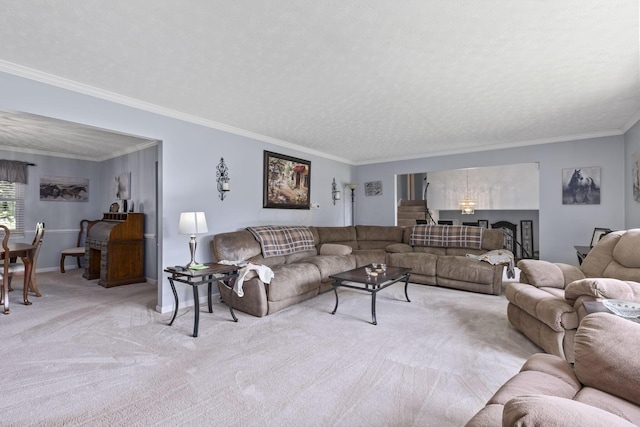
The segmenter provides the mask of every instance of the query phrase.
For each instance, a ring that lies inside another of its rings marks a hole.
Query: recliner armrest
[[[565,290],[565,300],[569,303],[573,305],[580,296],[587,296],[595,298],[608,299],[618,299],[636,301],[640,296],[640,283],[636,282],[632,282],[611,278],[583,278],[585,279],[576,280],[568,284]]]

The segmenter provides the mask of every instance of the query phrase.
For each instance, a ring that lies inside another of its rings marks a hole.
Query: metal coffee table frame
[[[405,296],[408,302],[411,302],[408,296],[408,286],[411,269],[407,268],[392,267],[388,267],[385,273],[379,273],[378,276],[367,276],[364,266],[356,269],[329,276],[333,280],[332,284],[336,299],[335,307],[331,314],[334,315],[337,310],[339,302],[337,288],[341,287],[365,291],[371,293],[371,304],[372,324],[377,326],[376,311],[376,294],[380,291],[398,282],[405,281]]]

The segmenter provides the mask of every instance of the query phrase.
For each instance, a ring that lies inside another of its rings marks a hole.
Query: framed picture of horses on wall
[[[585,205],[600,204],[601,190],[601,167],[575,167],[562,169],[562,196],[563,204],[574,205]]]

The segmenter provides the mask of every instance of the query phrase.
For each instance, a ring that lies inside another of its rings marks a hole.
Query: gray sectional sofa
[[[248,229],[214,235],[210,243],[212,261],[244,261],[265,265],[271,268],[274,274],[270,284],[264,284],[257,275],[247,274],[243,283],[244,296],[233,295],[225,286],[218,286],[223,299],[232,298],[234,309],[261,317],[313,297],[332,288],[329,276],[374,262],[412,269],[411,282],[416,283],[441,286],[496,295],[500,293],[504,265],[495,265],[472,258],[466,254],[478,256],[490,251],[504,248],[502,230],[484,229],[482,233],[481,246],[477,248],[448,246],[425,246],[411,243],[412,227],[390,226],[357,226],[340,227],[307,227],[313,236],[313,247],[289,254],[265,257],[260,243]]]

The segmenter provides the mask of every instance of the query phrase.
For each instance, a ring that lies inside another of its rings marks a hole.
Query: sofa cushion
[[[623,280],[636,281],[640,282],[640,268],[630,268],[623,265],[616,260],[612,260],[607,266],[602,274],[602,277],[614,277]],[[640,245],[640,241],[638,241],[639,246]]]
[[[622,235],[626,232],[624,230],[605,234],[601,239],[589,252],[583,261],[580,267],[586,277],[605,277],[603,273],[613,258],[613,252]]]
[[[358,249],[362,250],[381,249],[385,249],[388,245],[402,242],[402,237],[404,228],[399,226],[366,226],[358,225],[356,228],[356,232],[358,243]]]
[[[477,260],[464,256],[451,256],[447,255],[437,257],[437,275],[438,279],[443,278],[478,284],[489,285],[493,284],[497,267],[485,262]],[[503,266],[499,266],[501,272]]]
[[[505,404],[514,397],[531,394],[562,397],[563,398],[571,399],[580,388],[580,384],[572,385],[568,384],[562,379],[542,372],[532,371],[521,371],[502,385],[494,395],[488,402],[490,404]]]
[[[640,341],[640,324],[616,316],[608,313],[596,313],[586,316],[582,321],[575,337],[575,373],[582,384],[596,388],[640,405],[640,360],[637,356],[637,352],[628,349],[637,348]]]
[[[411,274],[422,275],[435,278],[436,276],[437,256],[435,255],[424,253],[389,253],[387,256],[387,263],[395,267],[411,268]]]
[[[549,287],[564,288],[564,276],[561,269],[556,265],[550,262],[541,260],[522,260],[518,262],[517,266],[526,277],[528,281],[528,283],[536,287]]]
[[[317,251],[314,246],[312,249],[301,251],[284,256],[284,263],[289,264],[293,263],[300,262],[300,260],[318,255]],[[268,260],[271,258],[265,258]],[[280,258],[279,256],[275,258]]]
[[[300,260],[303,262],[315,265],[320,272],[321,280],[326,281],[330,280],[329,276],[351,270],[356,268],[356,257],[352,255],[320,255]]]
[[[481,249],[486,250],[484,251],[503,249],[504,247],[504,234],[502,229],[483,229],[482,245]]]
[[[620,238],[613,251],[613,259],[626,268],[636,268],[640,269],[640,229],[633,229],[631,230],[627,230]]]
[[[409,253],[413,252],[413,248],[409,245],[404,243],[395,243],[388,245],[385,249],[386,251],[392,253]]]
[[[251,258],[261,255],[261,249],[259,244],[251,233],[246,230],[217,234],[213,237],[210,243],[213,261],[227,260],[236,261],[248,260]]]
[[[355,227],[351,226],[344,227],[312,227],[313,231],[317,232],[318,238],[318,244],[321,245],[325,243],[333,243],[346,245],[351,247],[355,250],[358,249],[358,245]]]
[[[284,300],[296,295],[300,295],[308,293],[314,289],[318,290],[321,280],[320,272],[315,265],[307,263],[295,263],[274,266],[272,268],[274,276],[270,284],[266,285],[268,301],[277,301]]]
[[[353,250],[352,247],[346,245],[338,244],[325,243],[320,246],[319,255],[346,255],[351,254]]]
[[[372,263],[386,263],[386,253],[385,249],[371,249],[369,250],[357,250],[352,253],[356,258],[356,267],[362,267]]]
[[[554,396],[534,395],[524,395],[513,398],[505,404],[502,419],[502,426],[538,426],[553,427],[576,426],[598,426],[619,427],[629,427],[635,425],[628,421],[604,410],[569,399]]]
[[[599,408],[608,412],[612,413],[633,423],[640,426],[640,406],[637,405],[627,400],[597,389],[591,387],[585,386],[577,393],[573,400],[578,401],[591,406]]]
[[[417,253],[426,253],[439,256],[448,254],[447,253],[447,248],[437,247],[418,246],[414,246],[413,251]]]

